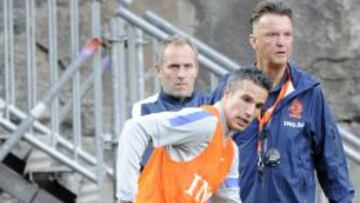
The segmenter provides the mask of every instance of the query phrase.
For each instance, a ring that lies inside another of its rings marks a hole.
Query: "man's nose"
[[[185,77],[187,73],[185,67],[181,66],[178,71],[177,73],[177,77],[181,78]]]
[[[245,114],[246,112],[246,116],[250,117],[254,116],[256,112],[256,108],[255,104],[249,104],[246,109]]]
[[[279,35],[276,42],[277,44],[277,46],[285,46],[286,42],[286,39],[284,35]]]

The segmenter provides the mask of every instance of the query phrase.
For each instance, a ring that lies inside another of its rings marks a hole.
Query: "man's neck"
[[[214,106],[219,111],[222,125],[223,127],[223,133],[226,137],[230,135],[229,133],[230,131],[230,127],[228,126],[228,122],[226,121],[224,109],[225,105],[225,100],[223,99],[221,99],[220,102],[215,103]]]
[[[191,97],[192,97],[192,95],[186,96],[176,96],[169,94],[162,90],[161,93],[162,97],[166,97],[167,99],[171,99],[173,101],[181,103],[185,102],[185,100],[186,100]]]
[[[277,86],[280,82],[285,72],[286,68],[286,64],[282,65],[266,65],[260,66],[260,64],[256,66],[265,73],[271,79],[273,83],[273,87]]]

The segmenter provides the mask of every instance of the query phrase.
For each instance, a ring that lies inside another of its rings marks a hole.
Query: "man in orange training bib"
[[[272,86],[271,80],[260,71],[254,68],[243,68],[232,73],[221,101],[211,106],[204,106],[197,108],[185,108],[177,112],[165,112],[152,114],[128,120],[124,126],[120,137],[117,161],[117,188],[116,195],[120,203],[132,202],[141,203],[189,203],[206,202],[211,199],[211,202],[241,202],[239,195],[238,170],[239,161],[237,148],[231,138],[234,132],[243,130],[260,112],[262,106],[268,97],[268,93]],[[139,177],[140,160],[148,144],[151,139],[155,148],[144,170]]]

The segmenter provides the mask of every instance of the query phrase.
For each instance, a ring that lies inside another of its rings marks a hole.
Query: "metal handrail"
[[[358,152],[351,148],[346,144],[344,144],[344,149],[345,153],[349,159],[350,159],[357,164],[360,165],[360,157]]]
[[[96,164],[96,160],[95,157],[86,152],[82,150],[78,151],[80,158],[90,164]],[[33,122],[33,127],[40,132],[46,134],[44,135],[49,135],[53,134],[49,128],[41,123],[37,121]],[[9,112],[14,116],[19,119],[23,120],[26,118],[26,114],[16,107],[14,106],[9,106]],[[74,150],[74,145],[65,139],[59,134],[58,133],[57,138],[58,143],[66,149],[70,151]],[[10,124],[9,125],[7,120],[3,119],[0,116],[0,123],[8,127],[9,127],[9,129],[13,131],[17,129],[16,128],[15,125],[13,128]],[[106,171],[109,176],[113,176],[114,174],[113,170],[109,167],[105,167]],[[0,98],[0,102],[2,101]]]
[[[167,33],[174,35],[175,34],[183,36],[188,39],[198,48],[199,52],[203,54],[209,58],[225,68],[229,71],[233,71],[238,69],[242,67],[237,63],[223,55],[196,38],[182,31],[174,25],[159,16],[154,13],[150,11],[147,11],[144,16],[145,19],[149,22],[163,30]]]
[[[345,141],[347,141],[343,143],[345,153],[349,159],[350,159],[357,164],[360,165],[360,138],[349,132],[345,130],[345,129],[338,125],[338,129],[340,134]],[[351,145],[358,150],[354,150],[350,145]]]
[[[127,9],[123,7],[120,7],[117,12],[118,16],[124,19],[131,24],[141,29],[153,37],[154,37],[159,40],[163,40],[170,35],[166,33],[155,26],[146,21]],[[201,53],[199,53],[198,59],[200,63],[201,64],[210,71],[218,76],[221,76],[227,73],[228,71],[223,67]]]
[[[101,45],[101,40],[94,37],[82,51],[79,56],[68,68],[63,74],[61,78],[59,78],[58,82],[53,85],[44,95],[42,99],[38,102],[34,108],[32,108],[26,119],[20,124],[18,128],[9,139],[6,140],[3,144],[0,149],[0,161],[2,161],[16,143],[25,133],[28,128],[32,126],[32,125],[41,114],[46,110],[47,106],[58,93],[61,87],[65,85],[68,80],[71,79],[74,74],[81,66],[81,65],[91,57]]]
[[[29,133],[24,133],[23,137],[30,143],[34,146],[35,146],[42,151],[55,159],[60,161],[68,166],[91,180],[95,182],[97,182],[97,178],[95,174],[93,173],[87,168],[72,160],[66,156],[60,153],[56,150],[54,148],[50,147],[46,144],[45,144],[36,137]],[[20,129],[14,124],[9,121],[4,119],[5,118],[0,117],[0,123],[4,125],[11,130],[16,132]],[[11,135],[10,134],[10,138],[6,139],[8,140],[13,136]]]
[[[353,134],[352,134],[344,129],[340,126],[338,126],[339,131],[343,138],[350,143],[356,147],[360,149],[360,138],[359,138]]]

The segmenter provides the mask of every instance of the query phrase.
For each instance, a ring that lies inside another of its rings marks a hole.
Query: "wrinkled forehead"
[[[193,50],[190,46],[186,44],[181,44],[183,45],[173,45],[166,47],[166,49],[164,51],[163,61],[166,62],[173,61],[182,62],[186,61],[186,63],[195,63],[196,61],[196,56]]]
[[[193,55],[195,55],[195,51],[193,49],[189,44],[182,42],[174,42],[165,46],[163,50],[163,55],[167,55],[168,54],[176,51],[179,52],[188,52],[192,54]]]

